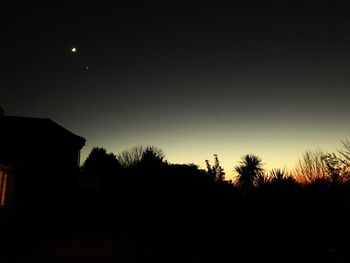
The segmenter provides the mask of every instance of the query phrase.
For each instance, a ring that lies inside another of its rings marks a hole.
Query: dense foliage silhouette
[[[348,182],[344,179],[335,181],[332,176],[321,176],[314,180],[297,181],[294,172],[290,173],[283,169],[275,169],[265,173],[262,160],[258,155],[245,154],[235,167],[238,179],[234,182],[223,179],[225,174],[216,155],[212,166],[207,160],[206,171],[193,164],[173,164],[167,161],[162,150],[154,146],[139,146],[116,156],[99,147],[93,149],[81,168],[81,178],[80,189],[76,196],[74,212],[65,216],[71,220],[40,227],[27,226],[19,230],[16,224],[7,235],[15,233],[23,241],[14,245],[15,241],[3,245],[10,251],[14,248],[24,252],[15,257],[18,261],[41,262],[55,262],[60,257],[65,262],[87,261],[93,259],[103,262],[141,262],[147,261],[158,262],[247,262],[254,261],[283,262],[348,262],[350,258],[347,242],[350,232],[347,222],[350,218],[350,190]],[[335,158],[333,154],[317,159],[317,165],[327,165],[325,158]],[[339,176],[347,171],[344,160],[340,170],[336,170]],[[327,168],[323,172],[330,174],[335,171]],[[343,155],[335,154],[336,158],[346,159]],[[328,162],[333,167],[337,167],[341,164]],[[312,169],[322,169],[311,164]],[[306,161],[313,160],[308,155]]]
[[[264,173],[264,169],[262,167],[262,160],[259,156],[248,154],[243,156],[240,162],[240,165],[235,167],[235,169],[238,174],[237,182],[240,187],[248,190],[253,188],[255,184],[257,179]]]

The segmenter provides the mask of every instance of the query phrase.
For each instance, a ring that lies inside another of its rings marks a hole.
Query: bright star
[[[77,50],[74,46],[72,49],[71,47],[71,52],[73,53],[77,52]]]

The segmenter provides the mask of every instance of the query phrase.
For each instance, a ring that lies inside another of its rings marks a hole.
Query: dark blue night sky
[[[198,1],[132,1],[112,5],[97,1],[84,1],[72,3],[55,2],[23,4],[19,2],[5,5],[1,12],[0,103],[8,115],[49,117],[88,140],[82,155],[84,159],[93,146],[101,146],[116,153],[137,144],[152,144],[164,149],[170,162],[195,163],[204,166],[204,160],[218,154],[227,174],[231,174],[235,163],[245,153],[260,154],[268,167],[286,167],[291,169],[303,151],[319,147],[325,150],[334,150],[349,137],[350,127],[349,105],[350,61],[350,5],[346,2],[309,4],[307,1],[299,4],[294,1],[234,1],[235,4],[221,4],[216,1],[206,4]],[[78,52],[70,52],[74,46]]]

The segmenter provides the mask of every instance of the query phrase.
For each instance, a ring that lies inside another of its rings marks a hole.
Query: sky
[[[217,154],[228,177],[233,174],[234,167],[244,154],[251,153],[261,156],[267,169],[276,168],[292,169],[304,151],[318,148],[333,152],[341,146],[341,141],[349,138],[350,126],[349,106],[350,60],[350,4],[345,1],[332,1],[319,3],[288,1],[234,1],[230,3],[217,1],[146,1],[98,1],[50,1],[50,3],[13,1],[3,6],[0,12],[0,104],[7,115],[13,115],[50,118],[73,132],[86,138],[87,142],[82,151],[82,161],[94,146],[103,147],[116,154],[135,145],[154,145],[163,149],[170,163],[195,163],[204,168],[206,159],[213,161],[213,154]]]

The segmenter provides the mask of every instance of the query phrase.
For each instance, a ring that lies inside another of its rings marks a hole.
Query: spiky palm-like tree
[[[289,185],[295,185],[297,182],[291,173],[290,173],[284,169],[274,169],[270,171],[270,175],[271,181],[272,183],[282,185],[280,184]]]
[[[255,183],[257,187],[261,188],[267,185],[271,181],[269,177],[263,173],[259,173],[256,178],[255,181]]]
[[[245,189],[249,189],[253,188],[256,181],[264,172],[264,170],[262,166],[262,160],[259,156],[251,154],[246,154],[241,158],[240,165],[236,166],[235,170],[238,174],[238,176],[237,181],[239,186]]]
[[[290,176],[286,171],[285,169],[281,169],[277,168],[278,169],[272,169],[270,173],[271,180],[274,181],[282,181],[288,179]]]

